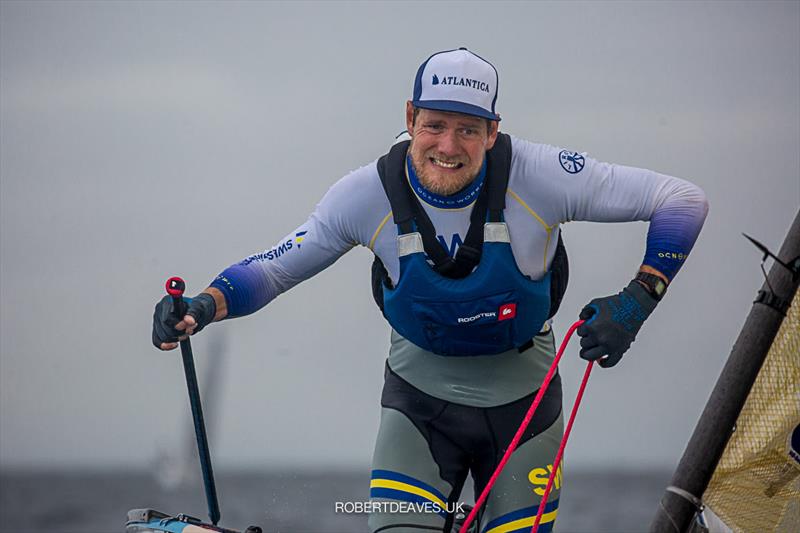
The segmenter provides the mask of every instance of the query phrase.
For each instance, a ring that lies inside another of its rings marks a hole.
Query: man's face
[[[486,121],[478,117],[457,113],[420,109],[415,120],[413,115],[414,109],[410,101],[407,104],[407,128],[412,137],[411,145],[409,150],[414,168],[422,184],[432,192],[443,195],[452,195],[467,186],[477,175],[482,165],[486,151],[492,148],[496,140],[498,130],[497,121],[491,121],[488,130]]]

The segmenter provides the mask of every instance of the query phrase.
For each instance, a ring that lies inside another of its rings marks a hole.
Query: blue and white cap
[[[500,117],[495,112],[498,89],[498,74],[493,65],[465,48],[434,53],[419,68],[415,79],[412,103],[415,107],[429,109],[462,113],[499,121]]]

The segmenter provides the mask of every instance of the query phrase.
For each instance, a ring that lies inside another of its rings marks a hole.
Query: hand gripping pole
[[[180,341],[180,345],[194,425],[210,520],[216,526],[220,519],[220,512],[204,421],[199,390],[190,340],[188,339]],[[173,277],[166,281],[166,291],[172,298],[174,305],[174,318],[182,320],[186,310],[186,305],[182,297],[185,290],[185,283],[180,277]]]

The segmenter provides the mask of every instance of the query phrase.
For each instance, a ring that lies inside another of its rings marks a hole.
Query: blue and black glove
[[[206,293],[202,293],[192,298],[183,298],[183,311],[180,318],[176,318],[173,300],[171,296],[165,296],[156,304],[153,319],[152,343],[158,348],[164,343],[171,343],[178,342],[178,338],[185,335],[185,331],[175,329],[176,325],[182,320],[184,315],[191,315],[197,323],[193,333],[198,332],[213,321],[216,311],[216,305],[212,296]]]
[[[612,367],[617,364],[635,339],[637,334],[643,323],[655,308],[658,302],[640,283],[634,280],[622,291],[615,295],[595,299],[582,309],[579,318],[586,321],[576,331],[581,338],[581,346],[580,357],[586,360],[593,361],[599,359],[598,363],[605,368]]]

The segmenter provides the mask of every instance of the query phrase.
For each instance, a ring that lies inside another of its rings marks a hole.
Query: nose
[[[456,129],[447,129],[443,134],[439,136],[439,141],[437,147],[441,155],[449,157],[457,156],[460,152],[460,151]]]

